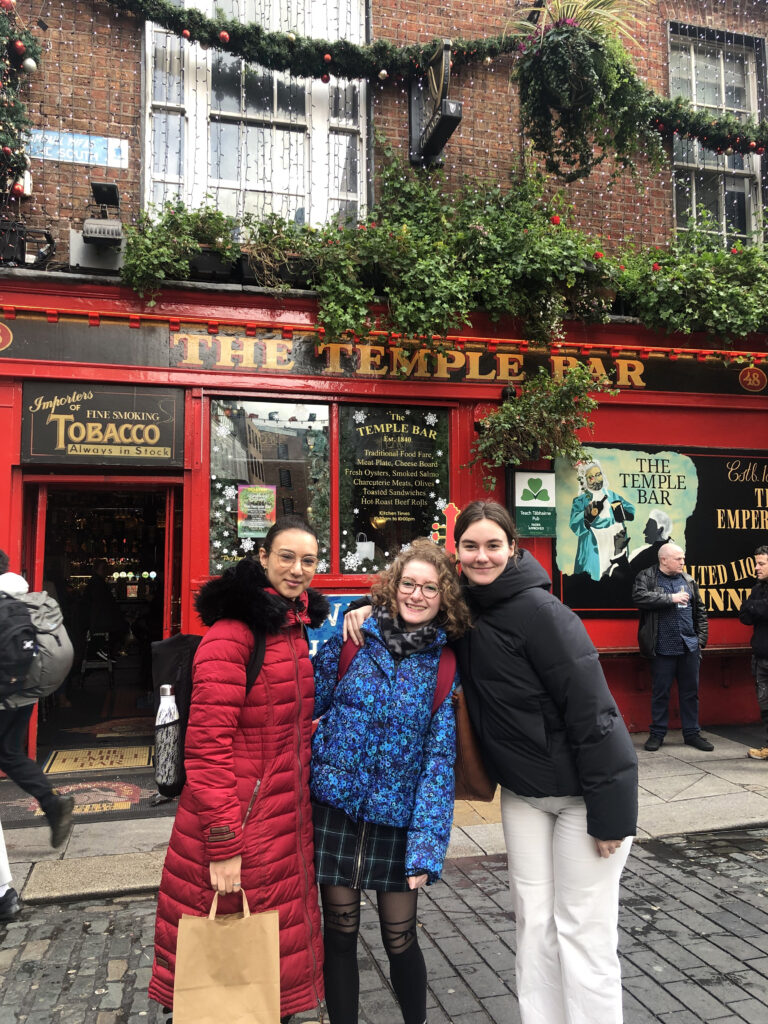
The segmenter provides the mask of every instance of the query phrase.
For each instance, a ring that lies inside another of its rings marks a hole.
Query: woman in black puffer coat
[[[528,552],[518,550],[516,530],[505,508],[497,503],[476,501],[467,506],[457,519],[454,533],[465,595],[474,625],[455,645],[470,713],[491,775],[502,785],[501,808],[517,928],[517,988],[522,1024],[620,1024],[622,1017],[621,980],[617,953],[618,883],[637,825],[637,761],[634,747],[606,683],[596,651],[578,617],[551,594],[549,576]]]

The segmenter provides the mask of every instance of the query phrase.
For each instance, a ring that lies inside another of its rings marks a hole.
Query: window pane
[[[717,107],[721,105],[720,82],[720,62],[718,49],[712,47],[700,47],[695,52],[695,66],[696,86],[695,101],[699,106],[704,105]]]
[[[152,139],[153,173],[165,177],[181,177],[183,162],[183,129],[184,121],[181,115],[160,111],[154,113],[152,117]]]
[[[331,194],[348,193],[356,194],[358,190],[358,136],[339,133],[330,133],[331,155],[331,175],[330,190]]]
[[[331,85],[329,100],[331,118],[337,121],[343,121],[352,125],[357,125],[359,117],[359,89],[356,83],[344,82]]]
[[[683,172],[677,172],[675,175],[675,207],[676,223],[679,228],[685,228],[692,213],[692,200],[690,174]]]
[[[701,214],[702,210],[708,211],[712,216],[716,225],[720,227],[721,220],[720,213],[720,180],[719,175],[699,173],[696,176],[696,193],[697,215]]]
[[[403,544],[430,534],[435,517],[449,502],[448,451],[448,411],[444,409],[405,408],[376,405],[345,406],[340,409],[340,539],[342,571],[350,574],[380,571]]]
[[[245,70],[245,111],[248,116],[271,116],[273,109],[273,77],[271,73],[246,65]]]
[[[309,519],[318,533],[320,544],[320,572],[329,572],[330,496],[329,446],[328,438],[329,420],[328,406],[226,399],[211,402],[211,444],[210,573],[217,574],[256,548],[278,515],[289,509]]]
[[[728,109],[744,110],[748,107],[747,88],[747,77],[746,56],[743,52],[725,53],[725,104]]]
[[[233,181],[240,181],[239,123],[211,122],[210,127],[210,157],[211,163],[210,176],[215,179]]]
[[[183,84],[181,56],[178,39],[163,32],[155,32],[153,40],[153,101],[178,105],[182,104],[182,88]]]
[[[212,66],[211,105],[213,109],[228,112],[241,113],[241,61],[228,55],[219,54],[214,58]]]
[[[735,233],[741,236],[746,236],[748,229],[748,183],[745,179],[725,177],[725,210],[727,230],[731,233]]]
[[[691,66],[689,46],[672,45],[670,55],[670,92],[673,97],[681,96],[691,100],[692,96]]]
[[[277,116],[288,120],[299,118],[304,119],[306,115],[306,87],[301,81],[291,78],[286,79],[281,76],[277,76]]]

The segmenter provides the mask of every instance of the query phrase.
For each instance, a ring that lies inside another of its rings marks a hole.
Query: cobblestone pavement
[[[768,1022],[768,828],[636,842],[624,874],[620,940],[625,992],[625,1024],[661,1021],[665,1024]],[[0,1024],[158,1024],[168,1018],[145,996],[151,964],[155,900],[135,896],[28,907],[17,921],[0,931]],[[444,882],[420,896],[420,935],[429,973],[429,1024],[515,1024],[519,1019],[514,992],[514,934],[503,856],[482,856],[449,861]],[[361,1024],[397,1024],[401,1019],[386,982],[386,964],[371,896],[366,894],[361,927]],[[296,1018],[304,1024],[322,1019],[316,1010]]]

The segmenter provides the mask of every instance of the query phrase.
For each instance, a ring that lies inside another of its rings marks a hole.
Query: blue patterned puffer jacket
[[[434,643],[396,664],[381,636],[374,616],[364,622],[365,646],[357,651],[343,680],[336,681],[342,640],[338,634],[327,641],[314,658],[315,688],[315,718],[321,718],[312,745],[310,790],[314,799],[342,810],[353,819],[407,828],[406,875],[428,872],[428,882],[438,880],[450,838],[454,798],[455,722],[450,695],[432,715],[439,657],[447,638],[441,629]]]

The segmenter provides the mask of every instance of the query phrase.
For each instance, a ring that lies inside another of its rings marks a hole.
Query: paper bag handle
[[[208,917],[212,921],[216,916],[219,894],[217,891],[214,896]],[[243,917],[248,919],[251,915],[245,891],[241,890],[243,909]]]

